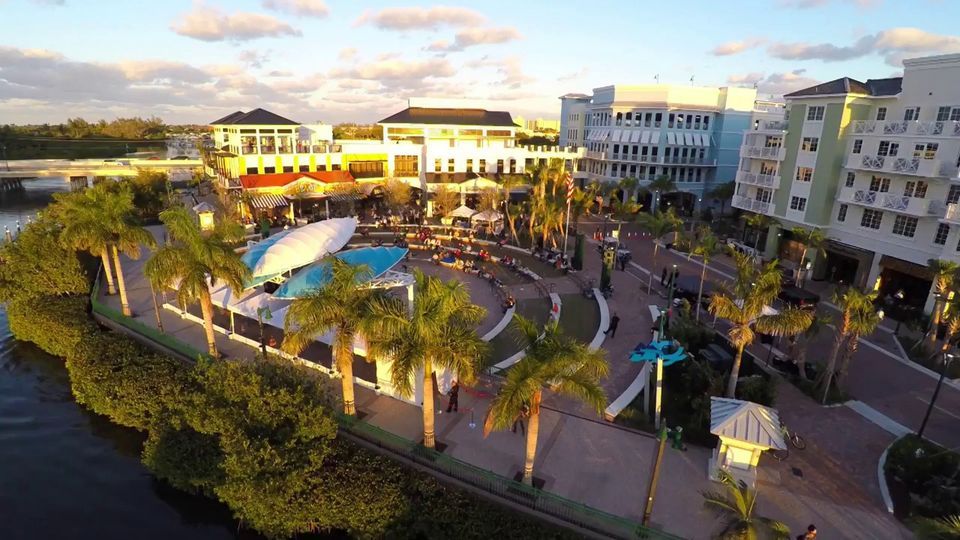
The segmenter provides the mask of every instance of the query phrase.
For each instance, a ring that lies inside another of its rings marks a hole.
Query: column
[[[869,291],[878,290],[880,285],[879,279],[882,269],[880,265],[880,262],[882,255],[875,253],[873,256],[869,271],[864,274],[858,267],[858,285]],[[861,283],[860,278],[863,274],[867,276]]]
[[[780,226],[773,224],[768,227],[766,242],[764,247],[763,256],[766,258],[772,258],[776,256],[778,251],[781,237],[780,234]]]

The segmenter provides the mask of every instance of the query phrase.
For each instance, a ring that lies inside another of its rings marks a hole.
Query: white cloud
[[[323,0],[263,0],[262,5],[267,9],[301,16],[318,17],[326,17],[329,13],[329,9]]]
[[[382,29],[391,30],[436,29],[442,26],[463,27],[475,26],[486,22],[486,18],[478,12],[467,8],[443,6],[435,6],[430,8],[412,7],[386,8],[376,12],[366,11],[355,21],[355,25],[370,24]]]
[[[251,49],[247,49],[240,51],[238,58],[241,62],[254,68],[262,68],[264,64],[268,62],[271,51],[269,49],[262,51]]]
[[[778,72],[767,74],[760,72],[754,72],[730,75],[727,80],[728,84],[739,86],[755,86],[760,93],[773,94],[778,96],[819,84],[819,80],[805,76],[806,69],[797,69],[789,72]]]
[[[205,6],[202,2],[196,2],[190,12],[183,14],[180,21],[171,26],[176,33],[188,37],[204,41],[243,41],[266,37],[299,36],[300,32],[286,23],[271,16],[257,13],[239,12],[227,15],[217,8]]]
[[[715,47],[711,52],[714,56],[724,56],[738,54],[747,50],[755,48],[764,43],[764,38],[750,38],[746,40],[726,42]]]
[[[338,59],[342,61],[352,60],[357,56],[358,50],[354,47],[347,47],[341,49],[338,54]]]
[[[440,52],[450,52],[461,51],[469,47],[487,44],[501,44],[520,39],[523,37],[515,28],[509,27],[501,27],[499,28],[469,28],[456,32],[454,41],[451,43],[445,40],[436,41],[425,48],[429,51]]]
[[[800,9],[808,9],[822,7],[830,4],[832,0],[780,0],[779,4],[784,7]],[[879,6],[882,0],[839,0],[839,2],[845,2],[863,8],[870,8]]]
[[[416,80],[431,77],[449,77],[455,74],[455,69],[446,59],[435,59],[408,61],[394,59],[380,60],[364,64],[359,64],[349,68],[342,68],[334,69],[330,74],[335,77],[370,80],[391,81],[399,81]]]

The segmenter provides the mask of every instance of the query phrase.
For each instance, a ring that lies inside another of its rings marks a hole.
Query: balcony
[[[922,122],[908,121],[853,121],[853,134],[896,136],[950,137],[960,137],[960,122],[952,121],[941,122],[937,121]]]
[[[918,198],[853,188],[842,188],[838,197],[839,201],[882,210],[886,210],[919,217],[925,217],[930,216],[939,217],[943,216],[946,210],[942,202]]]
[[[740,148],[740,156],[743,157],[782,161],[785,157],[786,149],[781,147],[749,146],[745,145]]]
[[[886,156],[877,156],[862,154],[852,154],[847,157],[845,168],[877,172],[882,172],[932,178],[939,177],[958,178],[957,167],[951,164],[934,159],[928,159]]]
[[[758,127],[753,131],[758,131],[783,132],[787,131],[788,127],[788,122],[780,120],[763,120],[765,121],[760,121]]]
[[[942,219],[948,222],[955,224],[960,224],[960,204],[954,203],[945,204],[945,210]]]
[[[587,151],[584,156],[589,159],[603,160],[606,159],[606,152],[598,151]]]
[[[780,188],[780,175],[754,173],[746,171],[738,171],[736,181],[740,183],[758,186],[767,188],[776,189]]]
[[[773,215],[773,211],[774,207],[772,203],[762,201],[750,198],[746,196],[738,195],[734,195],[732,202],[732,206],[737,208],[761,214],[769,215]]]
[[[684,164],[689,165],[712,166],[716,165],[716,159],[693,157],[671,156],[663,156],[663,164]]]

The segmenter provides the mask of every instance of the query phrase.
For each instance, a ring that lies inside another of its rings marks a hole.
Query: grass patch
[[[519,341],[521,335],[515,323],[511,321],[509,325],[489,342],[490,348],[487,365],[491,366],[508,358],[520,351],[522,347]],[[539,325],[543,325],[549,316],[550,303],[544,298],[535,298],[531,299],[518,300],[516,306],[516,313],[535,322]]]
[[[922,338],[919,340],[912,338],[898,335],[897,338],[910,360],[925,367],[939,374],[943,366],[939,352],[931,355],[926,351],[922,343]],[[946,377],[952,379],[960,378],[960,362],[953,361],[949,366],[946,373]]]
[[[600,315],[599,306],[594,298],[587,298],[580,294],[568,294],[560,296],[562,304],[559,325],[566,334],[586,343],[590,343],[595,336],[600,322]]]

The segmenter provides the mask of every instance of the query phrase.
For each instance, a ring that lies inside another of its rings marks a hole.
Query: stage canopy
[[[285,231],[252,246],[244,257],[244,261],[251,269],[254,280],[265,277],[269,278],[290,270],[305,266],[341,249],[349,240],[356,230],[357,222],[355,218],[337,218],[321,221]],[[259,247],[265,243],[269,243],[265,248]]]

